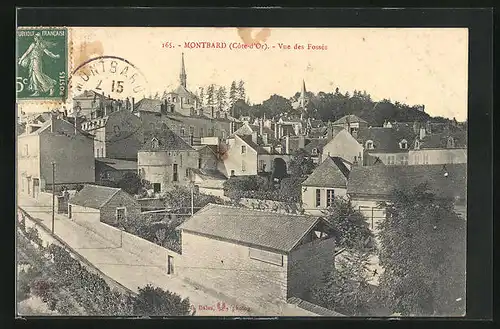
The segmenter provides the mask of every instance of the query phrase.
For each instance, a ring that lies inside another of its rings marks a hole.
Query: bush
[[[133,313],[137,316],[185,316],[190,315],[190,304],[189,299],[183,299],[177,294],[159,288],[155,288],[150,285],[140,288],[138,296],[133,299]]]

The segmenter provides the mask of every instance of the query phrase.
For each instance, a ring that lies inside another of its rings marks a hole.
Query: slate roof
[[[117,159],[107,158],[96,158],[96,162],[100,162],[116,170],[137,170],[137,162],[135,161]]]
[[[315,147],[318,151],[318,153],[321,153],[323,148],[330,140],[331,139],[322,138],[319,138],[315,139],[311,139],[310,142],[305,145],[304,149],[310,154],[312,154],[312,151]]]
[[[347,188],[347,180],[349,176],[349,169],[346,167],[341,158],[337,157],[327,157],[309,176],[302,184],[304,186],[328,187]]]
[[[134,104],[134,112],[142,111],[147,112],[161,113],[161,107],[162,101],[160,100],[152,99],[148,98],[144,98]]]
[[[420,141],[420,149],[436,149],[447,148],[448,139],[449,137],[453,138],[454,142],[454,148],[467,148],[467,131],[456,131],[454,132],[445,132],[434,134],[427,135],[422,139]],[[414,148],[414,145],[411,146]]]
[[[196,96],[185,87],[183,85],[179,85],[172,93],[174,93],[178,95],[182,95],[189,96],[193,98],[196,98]]]
[[[326,135],[327,131],[327,127],[319,127],[317,128],[311,128],[309,133],[308,136],[311,137],[322,137]]]
[[[367,123],[366,121],[362,119],[355,115],[351,114],[343,117],[334,122],[333,124],[346,124],[348,121],[348,119],[350,123]]]
[[[103,207],[106,203],[110,201],[113,196],[118,193],[122,189],[109,187],[94,185],[85,185],[83,189],[78,192],[69,200],[69,204],[72,204],[95,209],[99,209]]]
[[[350,173],[347,186],[347,193],[351,195],[376,196],[389,196],[395,189],[406,188],[411,188],[419,184],[428,182],[429,191],[440,197],[448,197],[462,199],[466,199],[467,171],[467,164],[440,164],[438,165],[406,165],[384,166],[357,166],[353,167]],[[444,175],[448,172],[448,176]]]
[[[374,153],[381,152],[388,152],[392,153],[403,152],[407,152],[417,135],[411,127],[403,127],[395,127],[391,128],[377,127],[360,128],[355,139],[364,147],[366,147],[366,142],[369,140],[373,141],[374,146],[373,150],[366,150]],[[400,148],[399,144],[404,138],[408,144],[408,149],[405,150]]]
[[[302,238],[306,234],[320,221],[320,217],[272,212],[245,208],[212,204],[209,204],[203,208],[182,224],[178,228],[185,231],[203,234],[230,241],[240,244],[248,244],[262,247],[284,252],[290,252]]]
[[[194,173],[198,175],[204,180],[227,180],[226,176],[219,171],[214,169],[208,170],[210,169],[198,169],[195,168],[191,169]]]
[[[157,131],[150,133],[146,139],[146,141],[141,150],[148,151],[153,151],[178,150],[195,150],[185,140],[176,134],[169,128],[165,128],[165,129],[161,131]],[[152,141],[153,137],[157,139],[159,143],[159,147],[157,149],[153,148]]]

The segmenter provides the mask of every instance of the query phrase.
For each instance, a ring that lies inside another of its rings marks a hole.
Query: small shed
[[[68,202],[68,218],[75,220],[98,222],[103,222],[109,224],[115,225],[126,219],[129,216],[139,215],[141,210],[138,202],[130,195],[119,188],[114,188],[96,185],[85,185],[83,189],[76,193]]]

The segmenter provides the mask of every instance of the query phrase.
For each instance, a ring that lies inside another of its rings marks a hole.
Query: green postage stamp
[[[18,100],[64,100],[67,93],[67,88],[68,74],[67,70],[68,48],[68,33],[66,28],[23,28],[17,30],[16,47],[16,94]]]

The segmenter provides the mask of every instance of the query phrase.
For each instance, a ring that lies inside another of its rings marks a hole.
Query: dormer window
[[[153,138],[151,141],[152,148],[155,149],[159,148],[159,142],[157,138]]]
[[[420,142],[417,138],[417,140],[415,140],[415,143],[414,148],[416,149],[420,149]]]
[[[452,137],[449,137],[447,141],[447,146],[448,148],[452,148],[455,147],[454,140]]]
[[[313,148],[312,151],[312,155],[317,155],[318,153],[318,149],[317,148]]]
[[[404,139],[399,143],[400,149],[406,149],[408,148],[408,144],[406,140]]]
[[[366,149],[374,149],[374,145],[373,141],[369,140],[367,141],[366,141],[365,145]]]

